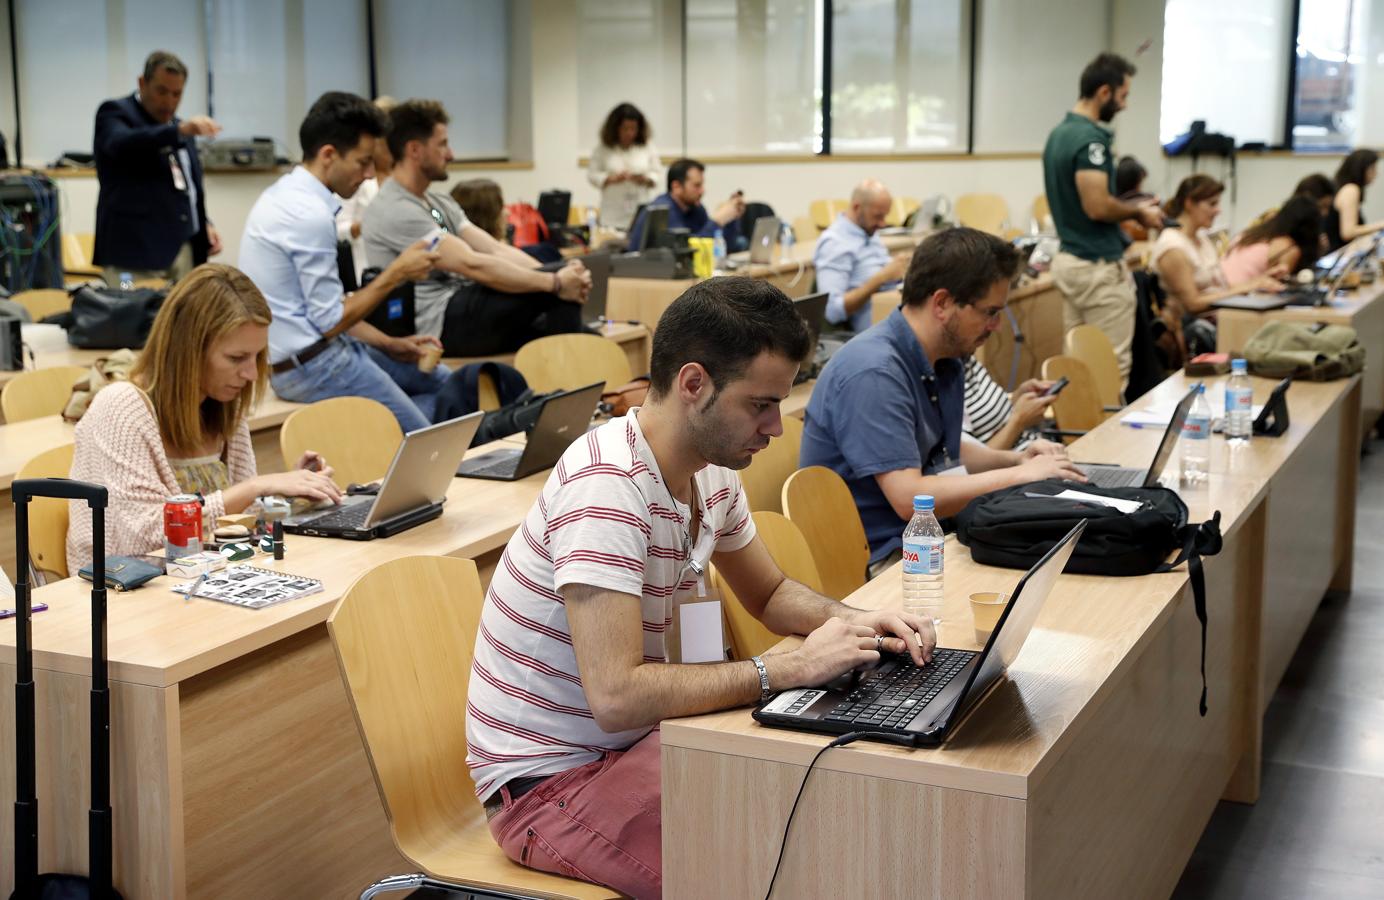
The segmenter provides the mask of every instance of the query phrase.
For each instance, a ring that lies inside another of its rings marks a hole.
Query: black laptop
[[[478,412],[410,432],[405,435],[376,493],[349,495],[338,505],[288,518],[283,523],[288,533],[362,540],[386,537],[440,517],[453,472],[469,447],[484,414]]]
[[[915,745],[939,745],[948,738],[966,714],[996,685],[1017,657],[1056,580],[1064,568],[1086,524],[1082,520],[1021,578],[987,643],[980,652],[937,647],[931,662],[918,668],[907,655],[886,655],[877,667],[818,688],[792,689],[778,694],[754,710],[753,717],[764,725],[837,734],[860,732],[907,737]]]
[[[829,297],[828,293],[813,293],[794,300],[795,310],[803,317],[809,329],[811,345],[814,349],[812,358],[801,365],[794,383],[798,384],[816,377],[834,353],[844,345],[844,341],[833,338],[823,338],[822,334],[826,326],[825,313]]]
[[[604,381],[580,388],[555,394],[546,398],[522,448],[508,448],[491,451],[463,461],[456,469],[456,476],[505,481],[514,481],[552,467],[574,440],[586,433],[604,390]]]
[[[1099,463],[1079,463],[1075,466],[1085,474],[1091,484],[1105,488],[1134,487],[1157,487],[1163,471],[1171,456],[1196,395],[1195,387],[1185,395],[1176,408],[1161,439],[1150,466],[1146,469]]]

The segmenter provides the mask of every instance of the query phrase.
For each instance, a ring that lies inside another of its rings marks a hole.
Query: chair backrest
[[[919,208],[920,204],[916,198],[902,197],[894,197],[892,201],[890,211],[885,221],[885,225],[891,227],[902,226],[910,215]]]
[[[815,225],[820,229],[827,229],[835,219],[838,214],[849,208],[849,201],[844,199],[819,199],[811,202],[809,206],[809,214]]]
[[[287,417],[280,430],[280,444],[285,466],[293,466],[305,451],[312,450],[322,454],[335,471],[335,482],[344,486],[354,482],[362,484],[383,478],[403,438],[402,430],[390,410],[378,401],[362,397],[337,397],[316,402],[295,411]]]
[[[1070,383],[1058,396],[1050,408],[1058,428],[1064,431],[1088,431],[1101,423],[1104,418],[1102,404],[1089,369],[1081,360],[1074,357],[1059,355],[1045,360],[1042,366],[1043,379],[1056,381],[1065,376]]]
[[[799,243],[816,240],[820,233],[820,229],[810,216],[798,216],[792,222],[795,240]]]
[[[1051,215],[1050,204],[1045,194],[1038,194],[1032,204],[1032,215],[1038,231],[1051,231],[1054,227]]]
[[[957,199],[955,205],[956,218],[960,225],[974,228],[997,235],[1003,234],[1008,223],[1009,213],[1006,202],[1000,195],[988,193],[962,194]]]
[[[80,366],[56,366],[20,373],[8,382],[0,393],[0,409],[7,424],[48,416],[61,414],[70,399],[74,385],[88,376],[89,370]]]
[[[447,557],[413,556],[388,561],[361,576],[339,601],[326,623],[396,846],[404,856],[415,862],[439,836],[478,821],[482,813],[467,766],[466,701],[473,651],[483,600],[477,569],[473,560]]]
[[[1108,407],[1117,407],[1121,405],[1121,382],[1118,360],[1107,335],[1098,328],[1089,324],[1082,324],[1074,327],[1066,333],[1064,343],[1065,355],[1080,359],[1089,369],[1102,405]]]
[[[781,493],[784,482],[797,468],[803,432],[803,422],[792,416],[784,416],[782,420],[784,432],[781,437],[771,440],[769,446],[755,455],[750,465],[739,474],[744,487],[751,512],[765,510],[782,513]]]
[[[523,374],[530,388],[538,393],[578,388],[603,380],[610,391],[629,382],[632,378],[627,357],[622,347],[614,341],[601,336],[583,333],[572,333],[542,337],[524,344],[515,355],[514,367]]]
[[[782,514],[766,511],[757,511],[753,516],[757,532],[770,555],[786,576],[820,593],[823,589],[812,553],[799,529]],[[762,653],[783,639],[769,630],[743,607],[719,572],[715,572],[714,587],[722,598],[726,621],[730,629],[734,653],[736,659],[746,659]]]
[[[821,466],[800,469],[788,478],[782,489],[782,505],[785,514],[801,532],[811,552],[822,581],[824,594],[841,601],[866,583],[869,560],[869,544],[854,500],[844,480],[832,470]]]
[[[65,544],[69,521],[69,505],[67,500],[48,498],[33,498],[28,505],[30,567],[38,576],[40,584],[69,577],[65,551]],[[19,479],[69,477],[75,446],[70,442],[41,452],[20,467],[15,477]]]
[[[71,297],[65,290],[55,289],[34,289],[16,293],[9,298],[26,309],[36,323],[49,315],[65,312],[71,309]]]

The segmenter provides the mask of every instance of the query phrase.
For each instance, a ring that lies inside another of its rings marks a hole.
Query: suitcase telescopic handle
[[[84,500],[92,509],[104,509],[108,504],[108,488],[102,485],[64,478],[39,478],[35,479],[16,479],[11,486],[13,502],[17,504],[28,502],[31,498],[46,498]]]

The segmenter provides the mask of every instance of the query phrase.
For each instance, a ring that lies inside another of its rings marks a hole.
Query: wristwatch
[[[773,693],[771,689],[766,666],[760,656],[755,656],[750,659],[757,669],[759,677],[761,689],[761,694],[760,698],[761,702],[766,701],[771,697]]]

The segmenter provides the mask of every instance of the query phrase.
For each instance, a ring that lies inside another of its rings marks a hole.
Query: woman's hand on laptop
[[[316,501],[340,502],[342,492],[329,475],[299,468],[281,473],[257,476],[256,494],[260,496],[275,495],[286,497],[304,497]]]

